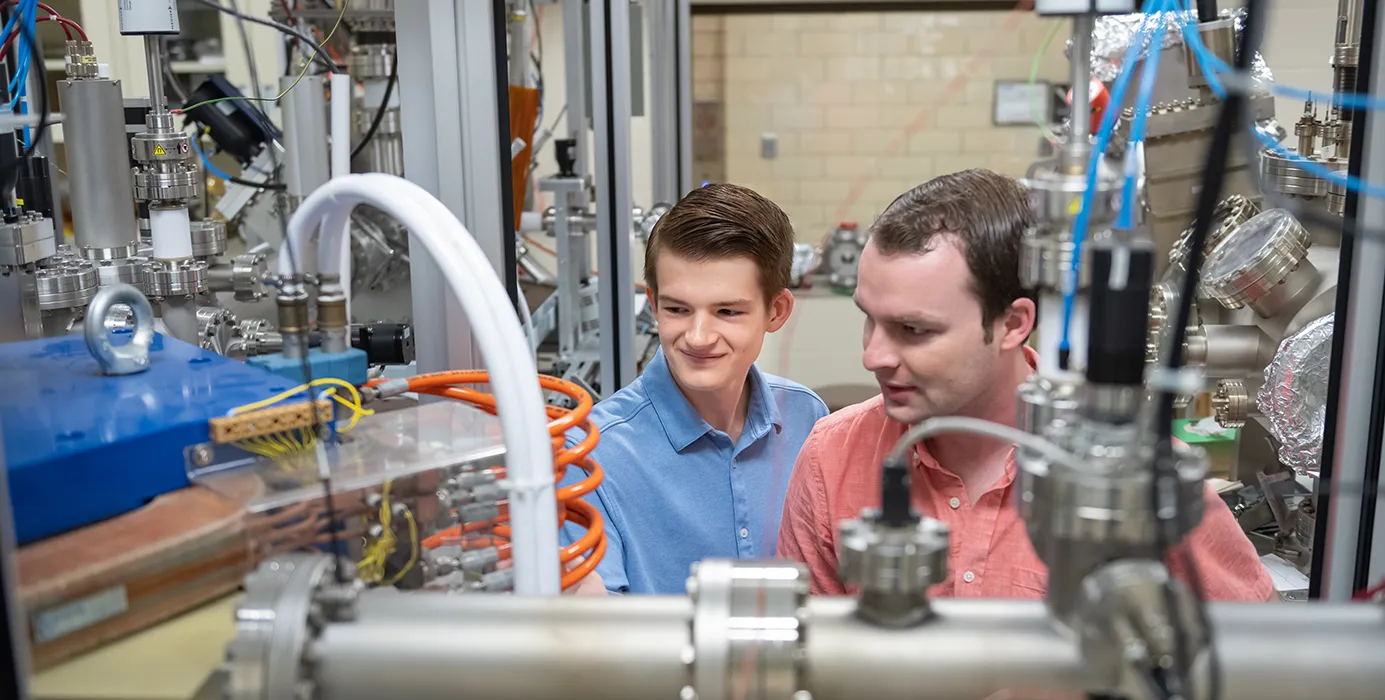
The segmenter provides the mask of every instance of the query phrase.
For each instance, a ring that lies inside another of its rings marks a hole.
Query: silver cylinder
[[[64,133],[68,163],[75,242],[78,250],[122,248],[136,244],[138,236],[129,153],[124,125],[124,108],[120,82],[110,80],[64,80],[58,82],[59,100],[64,112]]]
[[[327,140],[322,136],[328,133],[327,109],[322,76],[310,76],[297,79],[292,75],[281,78],[281,89],[287,93],[280,103],[283,113],[285,156],[285,183],[289,194],[300,198],[309,194],[328,181],[330,176]]]
[[[467,595],[462,596],[369,594],[361,598],[357,622],[329,626],[312,645],[318,697],[346,700],[456,698],[462,688],[468,697],[525,700],[548,698],[619,700],[676,698],[689,679],[683,656],[690,643],[691,602],[685,597],[549,598]]]
[[[147,35],[144,37],[145,47],[147,76],[150,88],[150,110],[157,113],[165,111],[166,103],[164,94],[163,53],[164,49],[161,35]]]
[[[1215,376],[1222,376],[1226,371],[1258,373],[1273,359],[1277,346],[1261,329],[1255,326],[1229,325],[1209,325],[1203,327],[1205,334],[1203,363],[1207,371]]]
[[[1072,104],[1071,135],[1074,140],[1085,142],[1091,128],[1090,82],[1091,78],[1091,57],[1095,24],[1095,16],[1088,14],[1074,16],[1073,20],[1072,39],[1071,79],[1073,93]]]
[[[402,595],[388,589],[363,595],[354,621],[328,625],[307,650],[317,697],[332,700],[408,697],[412,700],[453,699],[464,689],[466,698],[497,700],[561,697],[567,700],[639,700],[680,697],[696,659],[689,642],[692,605],[684,597],[542,598],[484,596]],[[1008,697],[1026,697],[1024,690],[1090,691],[1095,670],[1086,667],[1076,639],[1054,622],[1038,601],[945,599],[934,601],[935,618],[905,629],[882,629],[856,615],[856,601],[849,598],[813,598],[807,603],[803,666],[806,689],[814,700],[852,700],[867,696],[877,700],[977,700],[1008,691]],[[1209,612],[1219,655],[1223,700],[1270,700],[1324,696],[1339,700],[1376,700],[1385,684],[1385,666],[1379,663],[1379,650],[1385,642],[1385,608],[1363,605],[1276,606],[1213,603]],[[1285,638],[1295,639],[1295,654],[1288,662],[1281,651]]]
[[[200,331],[197,313],[198,305],[195,297],[178,296],[165,298],[161,304],[161,317],[170,335],[182,341],[194,344],[200,344]]]

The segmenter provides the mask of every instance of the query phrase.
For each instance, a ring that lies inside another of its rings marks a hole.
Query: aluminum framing
[[[650,0],[647,15],[650,56],[652,173],[652,203],[674,203],[692,188],[692,150],[691,135],[692,97],[690,41],[691,21],[690,0]]]
[[[404,160],[409,179],[433,194],[463,222],[504,280],[504,246],[510,239],[504,231],[498,113],[493,12],[491,3],[466,0],[412,0],[396,3],[397,34],[410,38],[398,44],[399,69],[408,78],[399,81]],[[425,248],[410,234],[410,248],[414,329],[419,373],[483,366],[460,304],[448,293],[440,270]]]

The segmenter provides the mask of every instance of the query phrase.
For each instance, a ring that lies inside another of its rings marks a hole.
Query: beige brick
[[[1030,166],[1037,158],[1033,156],[1026,156],[1018,154],[1010,154],[1006,155],[993,155],[990,159],[990,168],[996,172],[1018,178],[1023,177]]]
[[[852,84],[851,94],[854,101],[859,104],[866,105],[901,105],[909,102],[910,82],[894,80],[882,80],[880,81],[858,81]]]
[[[939,127],[954,129],[959,129],[971,128],[979,124],[990,124],[991,112],[987,107],[968,105],[951,105],[941,110],[935,123]]]
[[[772,124],[776,130],[800,130],[819,129],[823,127],[825,122],[824,115],[825,110],[821,107],[801,106],[779,106],[773,107]]]
[[[873,178],[879,159],[871,156],[853,155],[839,155],[826,157],[826,166],[828,177],[845,179],[855,182],[863,178]]]
[[[735,108],[727,109],[724,117],[727,130],[733,132],[758,133],[773,130],[776,126],[774,108],[766,105],[749,105],[738,101]]]
[[[820,129],[802,132],[798,145],[800,154],[822,156],[837,155],[845,155],[853,153],[853,130],[828,130]]]
[[[949,90],[949,82],[944,80],[915,80],[908,83],[908,102],[913,105],[931,105],[936,104],[945,97]]]
[[[848,33],[854,33],[860,30],[874,30],[879,29],[883,26],[884,14],[877,12],[855,12],[836,15],[832,18],[832,28]]]
[[[953,173],[969,169],[989,167],[989,156],[963,155],[950,155],[948,156],[938,156],[934,158],[935,170],[935,176]]]
[[[727,32],[720,35],[720,52],[722,56],[729,57],[738,57],[745,56],[746,35]]]
[[[911,125],[919,116],[920,112],[927,112],[931,110],[925,105],[889,106],[881,107],[878,111],[879,116],[878,121],[881,128],[898,132],[902,131]]]
[[[801,56],[792,62],[783,75],[787,78],[797,77],[801,81],[816,84],[827,80],[827,59],[816,56],[805,57]]]
[[[786,13],[774,14],[773,24],[776,32],[790,32],[804,30],[823,30],[830,29],[832,20],[831,16],[820,14]]]
[[[910,37],[910,50],[912,54],[925,56],[940,55],[957,55],[966,53],[966,37],[964,32],[943,30],[921,33]]]
[[[909,153],[920,155],[938,155],[955,154],[961,152],[962,135],[957,131],[934,129],[927,129],[911,136],[909,146]]]
[[[932,158],[910,155],[887,158],[883,160],[880,167],[880,175],[893,180],[897,183],[913,183],[899,188],[901,192],[917,184],[924,182],[933,176],[933,162]]]
[[[880,78],[882,67],[882,58],[874,56],[844,56],[829,58],[826,63],[828,80],[875,80]],[[895,60],[887,58],[885,61]]]
[[[744,56],[773,56],[787,61],[798,55],[800,51],[798,38],[793,33],[776,33],[756,36],[744,37]]]
[[[760,57],[746,57],[726,61],[726,74],[728,82],[735,83],[748,83],[771,80],[776,78],[778,73],[777,69],[778,65],[775,59]]]
[[[877,32],[873,34],[858,36],[858,53],[865,55],[879,55],[883,56],[898,55],[907,55],[911,53],[911,44],[908,36],[902,34]]]
[[[866,156],[879,156],[902,152],[907,152],[908,140],[900,129],[877,128],[879,129],[859,130],[852,134],[852,143],[853,153]]]
[[[783,155],[773,162],[772,171],[776,178],[787,181],[800,181],[806,179],[823,179],[826,174],[826,157],[810,155]]]
[[[824,106],[839,105],[849,102],[854,93],[853,82],[845,80],[813,83],[805,80],[800,83],[800,93],[803,104]]]
[[[798,84],[780,81],[760,81],[745,84],[744,89],[737,93],[744,97],[744,104],[753,105],[801,105]]]
[[[828,106],[826,115],[827,127],[834,129],[857,129],[876,128],[878,121],[878,113],[869,106],[851,106]]]
[[[721,39],[720,35],[708,33],[694,33],[692,37],[692,54],[694,59],[717,56],[721,55]]]
[[[744,15],[729,15],[725,17],[725,28],[728,33],[752,34],[757,33],[772,33],[774,28],[774,16],[769,14],[746,14]]]
[[[882,76],[892,80],[911,81],[928,78],[930,59],[918,56],[888,56],[882,60]]]
[[[692,17],[691,28],[694,33],[718,33],[724,30],[724,17],[720,15],[697,15]]]
[[[856,37],[852,34],[840,32],[805,32],[798,35],[798,55],[807,56],[819,56],[834,57],[851,56],[856,54]]]
[[[696,79],[693,84],[694,94],[694,99],[699,101],[716,100],[723,98],[723,83],[718,79]]]
[[[1006,154],[1014,152],[1014,139],[1010,128],[985,128],[964,132],[962,148],[964,153],[989,154]]]
[[[800,183],[801,187],[799,197],[800,201],[806,202],[835,203],[841,201],[849,192],[851,184],[847,178],[828,180],[808,180]],[[829,177],[835,177],[835,174],[829,173]]]

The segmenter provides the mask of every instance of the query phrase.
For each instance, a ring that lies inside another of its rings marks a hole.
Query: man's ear
[[[768,332],[776,332],[785,325],[793,310],[795,302],[794,296],[788,289],[784,289],[775,295],[769,303],[769,323]]]
[[[644,286],[646,295],[651,309],[657,313],[657,305],[656,296],[653,287],[646,283]]]
[[[1021,298],[1014,301],[999,320],[999,338],[1002,349],[1009,350],[1017,348],[1023,345],[1033,330],[1036,319],[1036,306],[1033,300],[1025,298]]]

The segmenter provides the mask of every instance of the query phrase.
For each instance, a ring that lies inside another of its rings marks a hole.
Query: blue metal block
[[[332,377],[344,380],[354,385],[361,385],[368,381],[368,364],[366,352],[355,348],[351,348],[341,353],[328,353],[315,349],[311,349],[307,358],[313,380]],[[279,353],[248,358],[248,364],[261,368],[292,381],[296,385],[306,383],[307,379],[303,373],[303,359],[288,359]]]
[[[0,429],[18,538],[22,544],[134,510],[159,495],[187,486],[184,449],[209,439],[208,419],[225,415],[231,409],[293,388],[298,383],[171,338],[155,335],[148,372],[111,378],[103,375],[80,335],[0,345]]]

